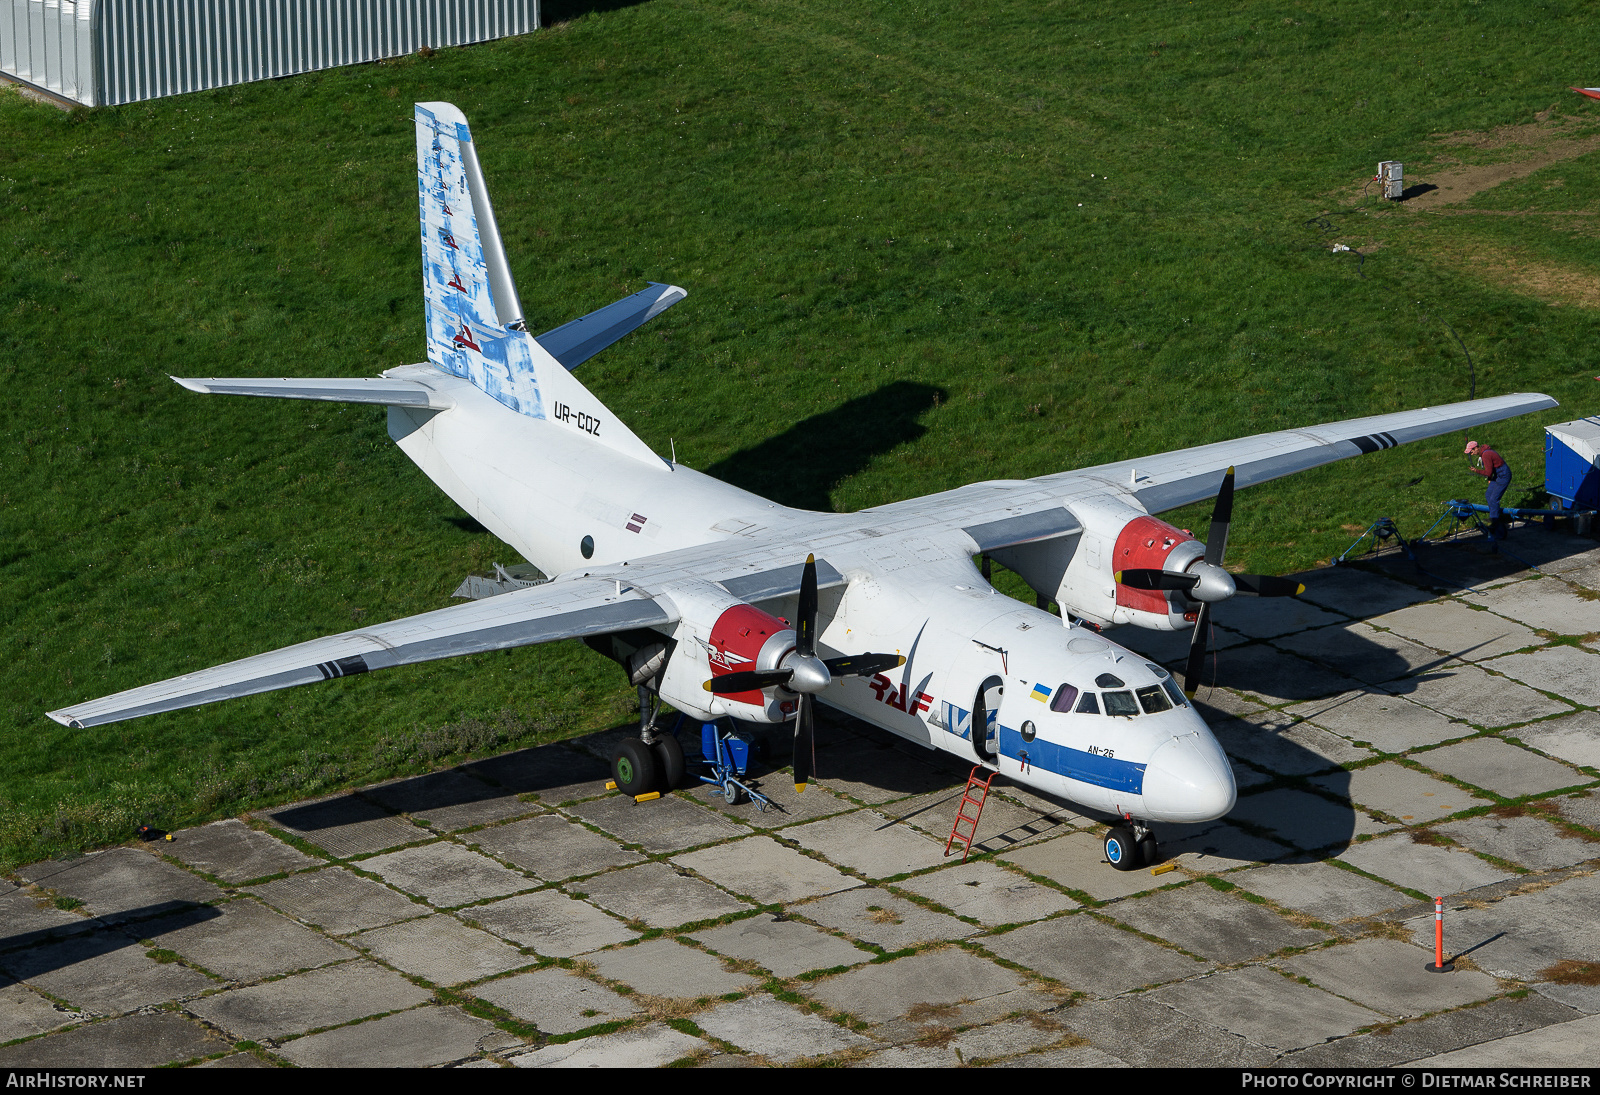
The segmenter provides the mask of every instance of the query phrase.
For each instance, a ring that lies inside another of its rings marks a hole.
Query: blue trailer
[[[1545,488],[1548,495],[1566,510],[1594,510],[1600,507],[1600,415],[1546,427],[1545,462]]]

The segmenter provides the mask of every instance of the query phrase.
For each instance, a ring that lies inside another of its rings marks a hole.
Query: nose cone
[[[1173,739],[1157,748],[1146,768],[1143,785],[1143,807],[1151,820],[1184,823],[1207,821],[1223,817],[1236,802],[1236,788],[1231,768],[1221,747],[1207,730],[1195,730]]]

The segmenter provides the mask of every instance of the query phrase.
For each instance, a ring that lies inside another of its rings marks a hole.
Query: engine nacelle
[[[677,607],[681,616],[676,632],[677,648],[665,666],[659,687],[662,698],[677,709],[703,720],[727,716],[757,723],[780,723],[793,718],[798,706],[797,697],[777,687],[719,696],[704,690],[705,681],[733,672],[776,669],[796,645],[796,634],[788,622],[734,598],[720,587],[706,582],[681,583],[663,591]]]
[[[1113,575],[1124,570],[1150,569],[1181,573],[1204,555],[1205,545],[1191,534],[1127,505],[1110,500],[1072,501],[1068,506],[1084,526],[1077,547],[1063,577],[1055,599],[1069,613],[1101,625],[1128,624],[1159,630],[1181,630],[1192,625],[1198,607],[1182,592],[1137,589],[1115,582]]]

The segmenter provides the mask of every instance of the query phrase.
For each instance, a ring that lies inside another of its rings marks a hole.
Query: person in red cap
[[[1489,540],[1506,539],[1508,523],[1501,510],[1501,500],[1512,480],[1511,470],[1500,454],[1476,441],[1469,440],[1464,451],[1469,457],[1477,456],[1477,466],[1469,466],[1469,470],[1488,479],[1485,500],[1490,520]]]

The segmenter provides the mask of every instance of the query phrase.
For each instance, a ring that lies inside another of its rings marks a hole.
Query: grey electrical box
[[[1402,197],[1404,188],[1403,173],[1403,163],[1396,161],[1383,161],[1378,164],[1377,178],[1379,182],[1382,197],[1392,200],[1398,200]]]

